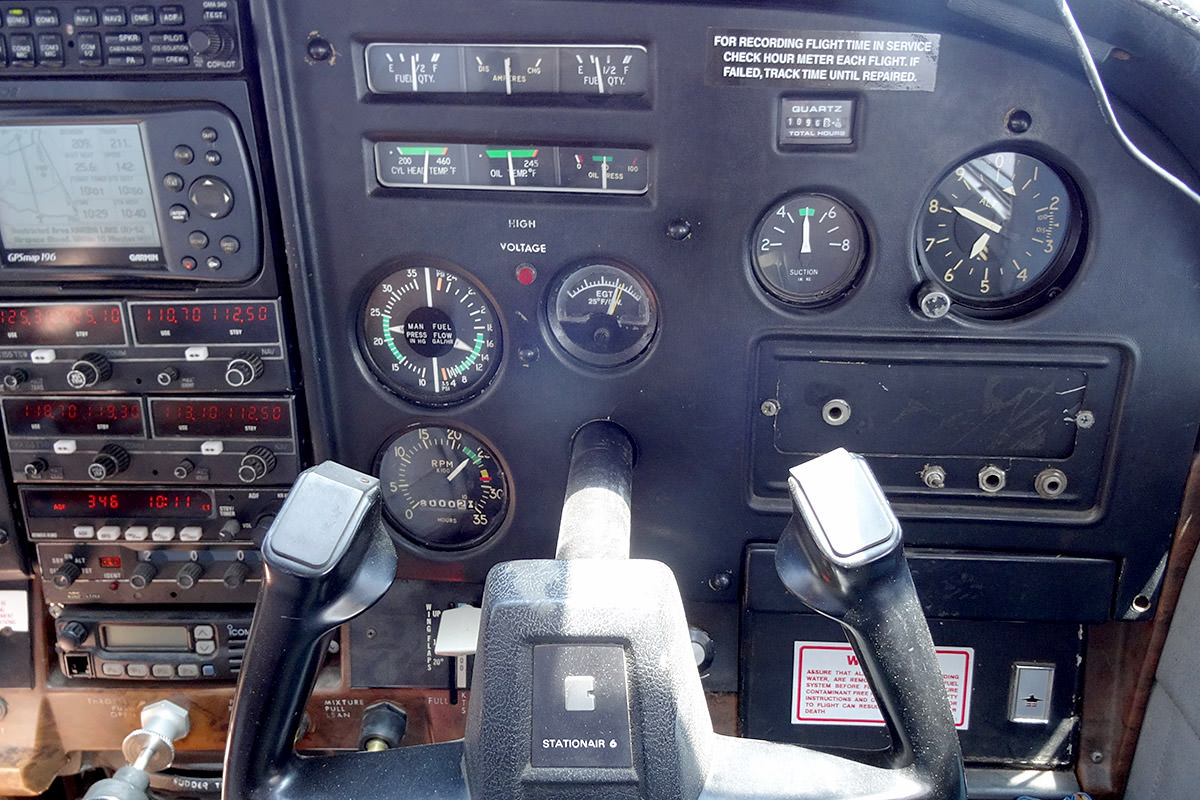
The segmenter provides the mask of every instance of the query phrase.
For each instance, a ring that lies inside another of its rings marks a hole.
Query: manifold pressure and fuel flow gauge
[[[371,368],[385,384],[406,399],[425,406],[443,406],[461,402],[479,393],[489,383],[500,363],[502,345],[497,313],[480,288],[469,277],[447,266],[410,266],[393,272],[377,284],[368,297],[362,315],[363,345]]]
[[[1021,152],[1001,151],[982,154],[954,167],[925,199],[918,223],[917,259],[925,274],[958,304],[984,312],[1018,313],[1027,310],[1063,284],[1075,263],[1082,230],[1082,211],[1077,192],[1065,173],[1041,159]]]
[[[379,454],[377,465],[386,516],[403,535],[420,546],[440,550],[456,550],[478,545],[497,531],[505,518],[509,501],[509,486],[505,470],[489,446],[476,436],[459,428],[443,425],[426,424],[411,427],[387,443]]]
[[[851,287],[861,271],[866,257],[866,238],[861,221],[847,204],[827,194],[804,193],[787,197],[765,213],[754,231],[751,250],[752,265],[756,276],[765,289],[778,299],[791,305],[806,306],[823,305],[840,297]]]

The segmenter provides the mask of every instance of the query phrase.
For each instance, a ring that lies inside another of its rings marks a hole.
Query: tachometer
[[[411,266],[392,273],[378,284],[367,299],[362,318],[364,348],[373,371],[391,388],[411,402],[429,406],[445,406],[473,397],[485,387],[499,366],[502,346],[497,314],[479,286],[465,275],[447,267]]]
[[[1051,289],[1072,263],[1079,237],[1082,217],[1077,195],[1065,175],[1045,161],[1021,152],[1001,151],[984,154],[959,165],[946,175],[924,202],[918,227],[917,257],[924,271],[956,301],[978,309],[1013,308]]]
[[[507,512],[509,492],[505,471],[490,447],[472,434],[454,427],[439,425],[421,425],[409,429],[390,441],[381,451],[377,470],[387,517],[410,540],[431,549],[456,550],[477,545],[493,534],[502,523]]]

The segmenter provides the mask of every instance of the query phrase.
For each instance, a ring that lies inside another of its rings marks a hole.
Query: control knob
[[[189,35],[188,43],[193,52],[202,57],[217,58],[232,55],[235,43],[232,32],[222,26],[200,26]]]
[[[263,360],[258,355],[247,351],[243,351],[235,355],[226,367],[225,380],[230,387],[238,388],[248,385],[261,376],[264,370]]]
[[[52,576],[51,581],[54,586],[61,589],[67,588],[75,582],[82,574],[82,569],[78,564],[73,561],[64,561],[62,565],[56,570]]]
[[[87,353],[74,362],[66,377],[68,385],[73,389],[82,389],[89,388],[109,379],[112,374],[112,365],[107,357],[98,353]]]
[[[272,471],[276,465],[277,460],[273,452],[264,446],[253,446],[242,458],[238,471],[238,479],[245,483],[252,483],[264,477]]]
[[[180,374],[179,370],[172,366],[167,366],[160,370],[156,375],[156,381],[160,386],[167,387],[173,384],[179,378]]]
[[[73,651],[79,648],[87,638],[88,634],[88,628],[82,622],[72,620],[66,623],[59,631],[57,637],[57,642],[60,649],[67,652]]]
[[[2,381],[3,387],[8,390],[15,390],[28,380],[29,376],[26,370],[19,368],[15,368],[3,376]]]
[[[175,579],[178,586],[183,589],[191,589],[203,573],[203,568],[198,562],[189,561],[180,568]]]
[[[49,465],[44,458],[36,457],[24,465],[23,470],[26,477],[30,479],[35,479],[39,478],[49,469]]]
[[[243,562],[239,561],[235,561],[227,568],[222,579],[225,587],[231,590],[236,589],[243,585],[250,571],[248,566]]]
[[[158,569],[152,562],[144,561],[138,564],[133,571],[129,579],[131,587],[139,591],[144,590],[149,584],[158,574]]]
[[[87,469],[87,474],[92,480],[99,481],[112,477],[126,469],[130,463],[130,454],[122,447],[115,444],[106,444],[97,454]]]

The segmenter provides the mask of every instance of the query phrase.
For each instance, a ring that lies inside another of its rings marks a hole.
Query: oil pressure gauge
[[[753,236],[751,254],[755,275],[768,292],[788,304],[814,306],[823,304],[838,298],[850,287],[861,271],[866,256],[866,239],[862,223],[847,204],[829,195],[813,193],[791,195],[769,209],[759,221]]]
[[[1074,263],[1083,218],[1076,191],[1065,174],[1047,162],[1022,152],[999,151],[978,156],[953,168],[925,199],[920,213],[916,251],[921,267],[933,281],[963,306],[984,311],[1021,312],[1051,291]]]
[[[642,355],[650,345],[658,326],[657,302],[647,283],[628,268],[607,262],[593,262],[568,269],[554,281],[548,297],[546,314],[549,328],[555,339],[569,354],[592,366],[611,367],[627,363]]]

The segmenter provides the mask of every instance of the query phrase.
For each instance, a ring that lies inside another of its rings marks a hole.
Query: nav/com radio
[[[0,207],[0,282],[129,278],[181,278],[200,281],[245,281],[257,275],[261,261],[261,221],[246,149],[236,120],[228,110],[213,103],[177,108],[114,109],[55,104],[6,108],[0,114],[0,183],[6,188]]]

